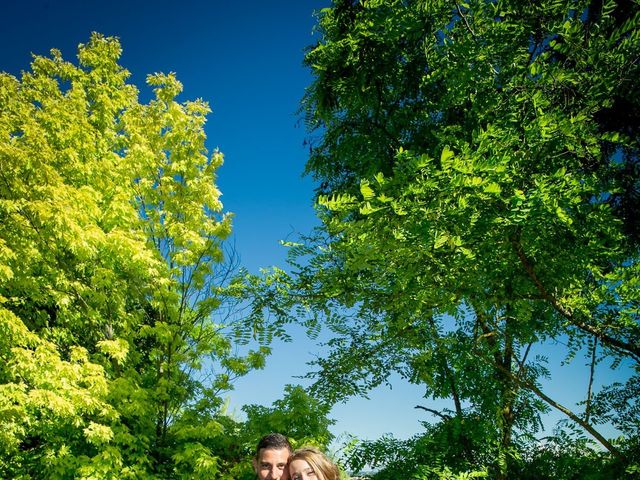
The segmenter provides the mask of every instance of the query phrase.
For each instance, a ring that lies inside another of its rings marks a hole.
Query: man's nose
[[[282,472],[283,471],[276,466],[275,466],[271,468],[270,476],[272,480],[279,480],[281,476]]]

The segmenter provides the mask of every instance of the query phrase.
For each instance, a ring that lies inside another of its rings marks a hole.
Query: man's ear
[[[258,471],[258,462],[256,458],[255,457],[252,459],[252,463],[254,470],[254,471],[257,475]]]

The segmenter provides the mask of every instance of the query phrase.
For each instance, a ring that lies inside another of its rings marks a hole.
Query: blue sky
[[[301,176],[308,153],[303,144],[306,132],[296,113],[300,99],[312,78],[302,64],[303,48],[313,43],[314,10],[328,6],[329,0],[228,1],[224,0],[170,2],[165,0],[144,1],[134,0],[123,1],[73,0],[62,1],[4,0],[3,5],[3,24],[0,30],[0,70],[16,75],[29,67],[31,53],[46,54],[52,48],[59,48],[67,60],[75,59],[78,44],[87,42],[92,31],[119,37],[124,50],[120,63],[132,73],[130,80],[149,98],[143,82],[148,73],[173,71],[184,84],[183,100],[200,97],[209,102],[213,110],[206,127],[209,149],[219,148],[225,155],[225,163],[219,172],[218,183],[226,210],[234,213],[234,241],[243,266],[254,272],[259,268],[283,264],[286,253],[278,241],[308,231],[316,224],[312,206],[313,182]],[[332,416],[337,420],[333,433],[349,432],[363,438],[376,438],[387,432],[403,439],[422,430],[419,421],[431,419],[425,412],[413,408],[419,404],[433,408],[444,406],[423,399],[421,388],[393,379],[394,389],[381,388],[371,393],[371,400],[355,399],[334,408]],[[309,370],[304,362],[323,352],[299,330],[293,329],[294,342],[287,344],[277,343],[265,369],[239,380],[230,396],[231,410],[237,412],[246,403],[269,405],[280,397],[284,383],[302,383],[297,377]],[[568,405],[585,392],[588,379],[582,360],[562,371],[554,367],[554,376],[549,383],[551,395]],[[542,349],[556,367],[561,363],[564,347],[560,344]],[[602,380],[611,373],[602,368]]]

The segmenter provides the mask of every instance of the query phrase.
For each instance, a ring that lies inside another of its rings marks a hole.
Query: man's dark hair
[[[293,451],[292,447],[286,436],[278,433],[271,433],[262,437],[258,443],[256,449],[256,458],[258,458],[261,450],[264,449],[273,449],[277,450],[282,449],[288,449],[290,453]]]

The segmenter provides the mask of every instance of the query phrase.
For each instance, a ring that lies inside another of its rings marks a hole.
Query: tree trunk
[[[447,379],[449,388],[454,404],[457,419],[460,425],[460,439],[463,449],[464,455],[469,462],[472,463],[474,457],[472,445],[466,430],[464,423],[464,416],[460,397],[456,382],[455,376],[447,360],[446,356],[443,356],[441,363]],[[430,317],[431,333],[433,335],[437,342],[440,342],[440,337],[436,326],[432,316]]]
[[[513,340],[510,325],[513,321],[509,314],[508,308],[505,321],[504,344],[502,348],[496,337],[496,331],[491,329],[487,323],[484,315],[476,310],[478,321],[483,333],[483,337],[487,342],[493,353],[493,363],[500,388],[500,402],[497,406],[497,416],[499,424],[500,434],[498,449],[496,480],[507,480],[509,476],[509,453],[512,443],[512,433],[515,417],[513,406],[517,393],[518,385],[513,379],[512,369],[513,355]]]

